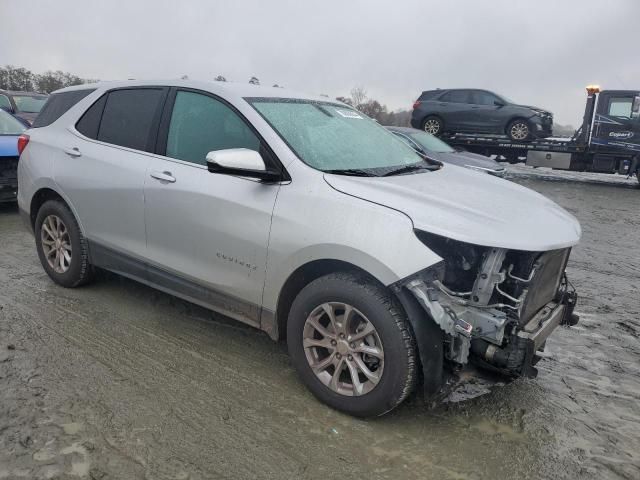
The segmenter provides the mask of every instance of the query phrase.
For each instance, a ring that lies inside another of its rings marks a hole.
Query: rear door
[[[245,148],[258,151],[267,164],[275,160],[256,132],[234,108],[223,100],[209,93],[187,89],[174,89],[170,95],[163,118],[157,154],[149,161],[145,178],[145,218],[150,278],[157,284],[239,320],[258,325],[261,309],[271,217],[279,186],[248,178],[209,172],[206,166],[206,154],[211,151],[234,148]]]
[[[470,119],[471,107],[471,96],[469,90],[451,90],[442,95],[436,102],[441,110],[446,130],[453,132],[465,132],[471,130],[473,124]]]
[[[55,165],[55,178],[74,205],[91,246],[92,257],[98,264],[123,272],[123,261],[133,267],[136,259],[143,259],[146,252],[143,187],[148,162],[155,143],[160,115],[167,89],[162,87],[146,88],[117,89],[106,93],[87,110],[77,123],[71,135],[66,137],[59,160]]]
[[[591,143],[598,146],[602,149],[611,149],[619,151],[640,152],[640,92],[632,91],[604,91],[599,94],[592,134]]]

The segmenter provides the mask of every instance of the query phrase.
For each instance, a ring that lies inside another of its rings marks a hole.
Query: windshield
[[[0,135],[19,135],[26,130],[26,127],[20,122],[6,112],[0,109]]]
[[[17,107],[17,111],[28,113],[37,113],[41,110],[47,99],[47,96],[18,95],[14,95],[13,98]]]
[[[443,153],[452,153],[456,151],[453,148],[443,141],[432,135],[423,131],[418,130],[407,134],[410,138],[419,144],[426,152]]]
[[[349,170],[353,173],[365,171],[375,175],[388,173],[398,167],[426,164],[425,160],[402,141],[375,122],[357,111],[347,107],[330,103],[300,100],[266,98],[268,99],[247,99],[252,105],[292,149],[300,159],[313,168],[327,172]]]

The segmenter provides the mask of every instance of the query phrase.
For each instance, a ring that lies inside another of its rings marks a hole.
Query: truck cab
[[[604,90],[598,94],[597,103],[594,114],[590,140],[594,153],[616,153],[622,151],[640,152],[640,92],[629,90]]]

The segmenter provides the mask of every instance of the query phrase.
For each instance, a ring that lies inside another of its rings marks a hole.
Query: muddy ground
[[[94,284],[71,291],[53,285],[39,265],[32,237],[23,229],[15,206],[0,207],[0,479],[81,478],[102,479],[323,479],[342,478],[483,479],[488,478],[639,479],[640,471],[640,189],[626,187],[634,182],[591,184],[578,179],[539,178],[516,172],[516,180],[554,199],[580,218],[584,232],[583,242],[575,249],[567,271],[581,296],[578,310],[582,318],[579,326],[560,329],[550,338],[538,379],[517,381],[476,399],[427,411],[416,397],[382,419],[359,421],[331,410],[314,399],[296,378],[283,345],[271,342],[266,335],[115,275],[102,274]]]

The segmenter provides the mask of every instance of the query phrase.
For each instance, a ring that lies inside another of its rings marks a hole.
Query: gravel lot
[[[574,251],[567,271],[579,294],[580,325],[556,331],[548,342],[547,356],[539,363],[540,375],[536,380],[520,380],[475,399],[427,411],[417,397],[382,419],[362,421],[339,414],[316,401],[296,378],[283,344],[273,343],[266,335],[149,288],[107,273],[87,287],[70,291],[53,285],[39,265],[32,238],[23,228],[15,206],[0,206],[0,478],[183,479],[284,479],[377,478],[482,479],[489,478],[640,479],[640,191],[636,181],[536,171],[511,167],[511,178],[554,199],[578,217],[584,229],[583,241]]]

